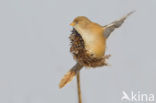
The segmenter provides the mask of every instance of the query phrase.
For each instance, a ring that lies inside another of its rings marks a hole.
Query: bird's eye
[[[75,19],[75,23],[78,24],[78,21],[76,20]]]

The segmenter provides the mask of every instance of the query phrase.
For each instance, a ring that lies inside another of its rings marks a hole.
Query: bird
[[[71,24],[70,24],[73,28],[72,32],[69,38],[70,38],[71,44],[70,52],[73,54],[73,58],[76,60],[76,64],[67,72],[61,80],[59,84],[59,88],[62,88],[67,84],[72,81],[72,80],[77,73],[84,67],[92,68],[104,66],[107,66],[106,59],[107,59],[111,56],[105,54],[106,48],[106,42],[111,33],[117,28],[118,28],[123,24],[127,17],[133,13],[135,12],[133,10],[126,15],[117,20],[116,20],[111,23],[107,25],[103,26],[92,21],[86,17],[84,16],[79,16],[74,19]]]

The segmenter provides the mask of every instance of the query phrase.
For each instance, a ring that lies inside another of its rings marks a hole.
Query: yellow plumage
[[[73,55],[74,58],[77,62],[77,64],[72,67],[69,72],[67,72],[61,81],[59,85],[60,88],[64,87],[66,84],[70,82],[77,73],[81,70],[83,66],[88,67],[97,67],[107,65],[105,59],[107,59],[111,56],[109,55],[105,55],[106,45],[106,41],[109,36],[114,29],[120,27],[128,16],[134,12],[131,12],[124,16],[120,19],[115,21],[108,25],[104,26],[102,26],[98,24],[93,22],[86,17],[82,16],[80,16],[74,19],[72,23],[70,25],[74,28],[71,35],[70,34],[71,46],[70,50]]]

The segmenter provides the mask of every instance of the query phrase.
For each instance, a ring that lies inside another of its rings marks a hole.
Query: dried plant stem
[[[81,88],[80,87],[80,72],[78,72],[77,75],[77,86],[78,98],[78,103],[82,103]]]

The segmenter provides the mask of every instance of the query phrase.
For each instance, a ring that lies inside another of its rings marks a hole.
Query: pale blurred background
[[[156,25],[156,0],[63,0],[1,0],[0,3],[0,103],[77,103],[77,96],[76,79],[75,79],[63,89],[59,89],[58,86],[59,82],[62,77],[75,63],[69,51],[70,43],[68,38],[72,29],[68,24],[77,16],[86,16],[93,21],[103,25],[107,24],[121,17],[131,11],[136,9],[136,12],[128,18],[121,28],[114,31],[107,42],[107,53],[112,55],[108,62],[111,66],[94,69],[84,69],[81,71],[82,95],[83,103],[121,103],[122,91],[129,93],[132,91],[141,91],[141,93],[151,93],[156,94],[156,85],[155,81],[156,75]]]

